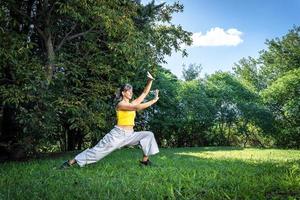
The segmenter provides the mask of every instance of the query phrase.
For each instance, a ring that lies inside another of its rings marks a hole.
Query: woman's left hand
[[[155,80],[151,74],[147,71],[147,75],[148,79],[153,80]]]

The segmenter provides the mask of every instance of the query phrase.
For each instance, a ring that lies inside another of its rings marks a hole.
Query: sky
[[[180,53],[173,52],[171,56],[166,56],[167,63],[162,65],[166,68],[171,70],[178,78],[182,78],[183,63],[187,66],[190,64],[201,64],[203,69],[201,75],[207,74],[211,74],[219,70],[224,71],[233,71],[234,64],[244,57],[250,56],[256,59],[259,55],[259,51],[267,48],[264,42],[268,39],[280,38],[289,32],[287,31],[292,29],[294,25],[300,26],[300,0],[179,0],[180,3],[184,5],[184,11],[173,15],[172,23],[182,26],[184,30],[188,31],[193,33],[193,42],[192,46],[186,48],[188,56],[183,58]],[[173,0],[155,0],[157,4],[163,2],[171,4],[177,1]],[[146,4],[150,0],[143,0],[142,3]]]

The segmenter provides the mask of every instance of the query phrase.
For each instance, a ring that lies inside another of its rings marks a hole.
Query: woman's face
[[[133,90],[131,89],[127,90],[122,92],[123,96],[123,98],[126,98],[130,100],[131,99],[133,94]]]

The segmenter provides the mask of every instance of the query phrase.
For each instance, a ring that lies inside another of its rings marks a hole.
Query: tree
[[[279,78],[286,73],[291,70],[297,69],[299,68],[300,58],[299,54],[300,48],[300,27],[295,27],[289,31],[286,35],[281,38],[277,38],[266,41],[267,50],[261,51],[259,61],[257,61],[261,63],[261,74],[268,86],[272,84],[272,82]]]
[[[214,107],[214,103],[213,99],[209,98],[204,82],[200,80],[193,80],[181,82],[181,86],[179,92],[179,98],[181,126],[180,130],[178,134],[178,146],[203,146],[210,145],[210,141],[208,137],[207,132],[213,124],[214,119],[216,111]]]
[[[251,57],[248,57],[248,59],[244,58],[243,58],[237,63],[235,63],[235,67],[233,68],[235,75],[238,79],[243,81],[246,84],[251,87],[255,88],[256,91],[259,91],[265,87],[264,83],[260,74],[259,67],[259,62],[255,59]]]
[[[275,81],[266,89],[262,91],[262,96],[266,104],[270,107],[274,114],[278,123],[279,129],[279,134],[274,135],[277,137],[278,144],[290,147],[299,147],[299,143],[300,137],[300,91],[300,69],[295,69],[289,71],[283,75]]]
[[[224,72],[218,72],[209,76],[206,81],[207,89],[207,93],[209,97],[215,100],[214,106],[215,106],[217,110],[215,118],[215,125],[212,130],[214,131],[216,144],[223,145],[229,145],[233,135],[237,136],[241,134],[245,146],[251,135],[250,125],[259,127],[261,130],[260,134],[269,132],[271,127],[264,125],[272,120],[271,115],[269,115],[267,110],[260,102],[259,96],[254,89],[238,79],[231,74]]]
[[[184,77],[185,81],[189,81],[199,78],[202,68],[201,64],[190,64],[187,69],[185,65],[183,65],[183,70],[182,75],[183,73],[183,79]]]

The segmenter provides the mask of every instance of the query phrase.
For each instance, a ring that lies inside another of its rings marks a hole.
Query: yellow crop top
[[[119,110],[115,111],[117,112],[117,125],[133,125],[131,126],[135,125],[134,120],[136,115],[136,111],[128,111]]]

